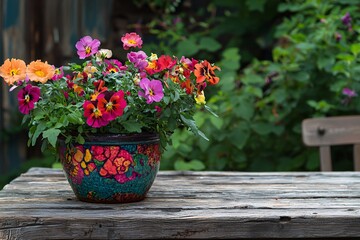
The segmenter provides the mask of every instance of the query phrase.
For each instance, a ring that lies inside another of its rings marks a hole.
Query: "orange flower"
[[[39,60],[35,61],[33,61],[27,66],[26,73],[31,81],[45,83],[54,76],[55,72],[55,68],[47,63],[48,62],[43,62]]]
[[[8,85],[12,85],[16,82],[24,80],[26,77],[26,65],[24,61],[22,60],[12,58],[10,61],[8,58],[0,68],[0,76],[4,78],[4,80]]]
[[[219,81],[219,77],[216,77],[215,73],[213,72],[216,70],[220,70],[220,68],[214,65],[215,66],[211,66],[211,65],[208,61],[204,60],[204,61],[195,65],[194,75],[195,75],[197,79],[196,80],[197,83],[201,83],[205,81],[206,80],[211,84],[213,85],[218,83]]]

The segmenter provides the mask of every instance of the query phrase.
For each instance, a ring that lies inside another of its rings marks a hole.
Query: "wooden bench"
[[[228,239],[311,238],[334,239],[344,237],[355,238],[360,236],[360,172],[280,172],[258,173],[236,172],[159,172],[154,184],[144,201],[130,204],[96,204],[80,202],[76,200],[62,171],[43,168],[33,168],[13,181],[0,191],[0,239],[38,240],[45,239],[150,239],[177,238],[208,239],[213,238]]]
[[[339,117],[331,117],[315,118],[305,119],[302,123],[302,132],[303,142],[308,146],[319,146],[320,154],[321,171],[332,171],[332,162],[330,145],[353,145],[354,169],[356,171],[360,171],[360,116],[341,116]]]

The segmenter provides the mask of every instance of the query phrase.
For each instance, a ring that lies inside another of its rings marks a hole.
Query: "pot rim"
[[[145,132],[143,133],[126,133],[122,134],[112,133],[98,133],[94,134],[92,133],[88,133],[84,135],[85,143],[82,145],[111,145],[134,144],[144,144],[159,143],[160,141],[159,134],[157,133],[151,133]],[[59,140],[63,140],[65,139],[61,139]]]

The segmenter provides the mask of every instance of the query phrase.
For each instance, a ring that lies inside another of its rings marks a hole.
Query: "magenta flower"
[[[34,103],[38,101],[40,97],[40,88],[33,86],[30,84],[29,83],[26,87],[20,90],[17,96],[18,98],[19,107],[19,111],[24,114],[29,114],[29,113],[34,107]]]
[[[356,97],[357,95],[357,93],[353,90],[348,88],[344,88],[342,91],[343,95],[345,95],[351,98],[352,97]]]
[[[149,79],[145,78],[143,78],[140,82],[140,86],[144,92],[140,91],[139,90],[138,94],[140,97],[144,97],[147,101],[148,104],[151,104],[153,102],[160,102],[164,95],[163,91],[163,87],[161,81],[157,80],[154,80],[150,81]]]
[[[100,45],[100,41],[97,39],[93,39],[89,36],[85,36],[78,41],[75,46],[77,50],[77,54],[78,54],[80,59],[83,59],[97,53]]]
[[[58,68],[55,68],[55,72],[53,78],[52,76],[52,80],[58,80],[64,76],[63,66],[62,66]]]
[[[348,27],[351,27],[351,23],[352,19],[349,12],[347,12],[341,19],[343,24]]]
[[[109,72],[113,73],[116,72],[123,71],[127,70],[127,66],[122,64],[119,60],[115,59],[110,59],[112,60],[107,60],[103,61],[105,62],[107,67],[106,68],[106,73],[111,73]]]
[[[147,56],[145,52],[141,51],[137,51],[139,52],[131,52],[127,54],[127,57],[129,61],[133,63],[135,67],[139,69],[141,71],[145,69],[148,65],[148,61],[146,60]]]
[[[137,34],[133,32],[131,33],[126,33],[125,36],[122,37],[121,40],[123,43],[123,47],[126,51],[127,50],[132,47],[136,47],[141,48],[142,46],[143,41],[142,41],[141,37]]]
[[[106,126],[109,122],[109,113],[101,111],[98,106],[99,105],[97,101],[85,101],[83,105],[84,111],[84,117],[86,117],[87,118],[86,123],[90,126],[95,128],[99,128],[103,126]]]

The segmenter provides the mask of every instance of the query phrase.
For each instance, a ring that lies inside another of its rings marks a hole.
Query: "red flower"
[[[158,60],[158,64],[160,67],[159,66],[160,71],[165,70],[163,69],[168,69],[170,70],[176,63],[176,59],[172,59],[170,56],[166,55],[162,55]]]
[[[185,79],[187,80],[183,82],[179,85],[184,89],[185,89],[187,94],[192,94],[194,90],[194,84],[189,80],[191,79]]]
[[[29,114],[30,110],[32,110],[34,107],[34,103],[38,101],[40,97],[40,88],[33,86],[30,84],[28,84],[25,88],[21,89],[18,94],[19,111],[24,114]]]
[[[107,91],[108,88],[103,85],[105,85],[105,81],[103,80],[99,80],[93,83],[93,84],[95,87],[96,88],[94,93],[91,96],[91,101],[96,101],[97,98],[99,94],[104,92]]]
[[[84,111],[84,116],[87,118],[86,123],[90,126],[95,128],[99,128],[103,126],[106,126],[109,122],[109,113],[100,111],[98,105],[98,101],[85,101],[83,105]]]
[[[148,74],[152,75],[156,73],[161,71],[163,69],[161,69],[159,64],[158,64],[157,60],[152,60],[154,61],[148,62],[148,66],[145,69]]]
[[[125,107],[127,106],[127,104],[124,98],[124,92],[121,90],[115,93],[109,92],[107,92],[103,93],[98,96],[98,100],[99,104],[98,104],[100,112],[106,113],[109,115],[108,120],[110,121],[122,115]]]

